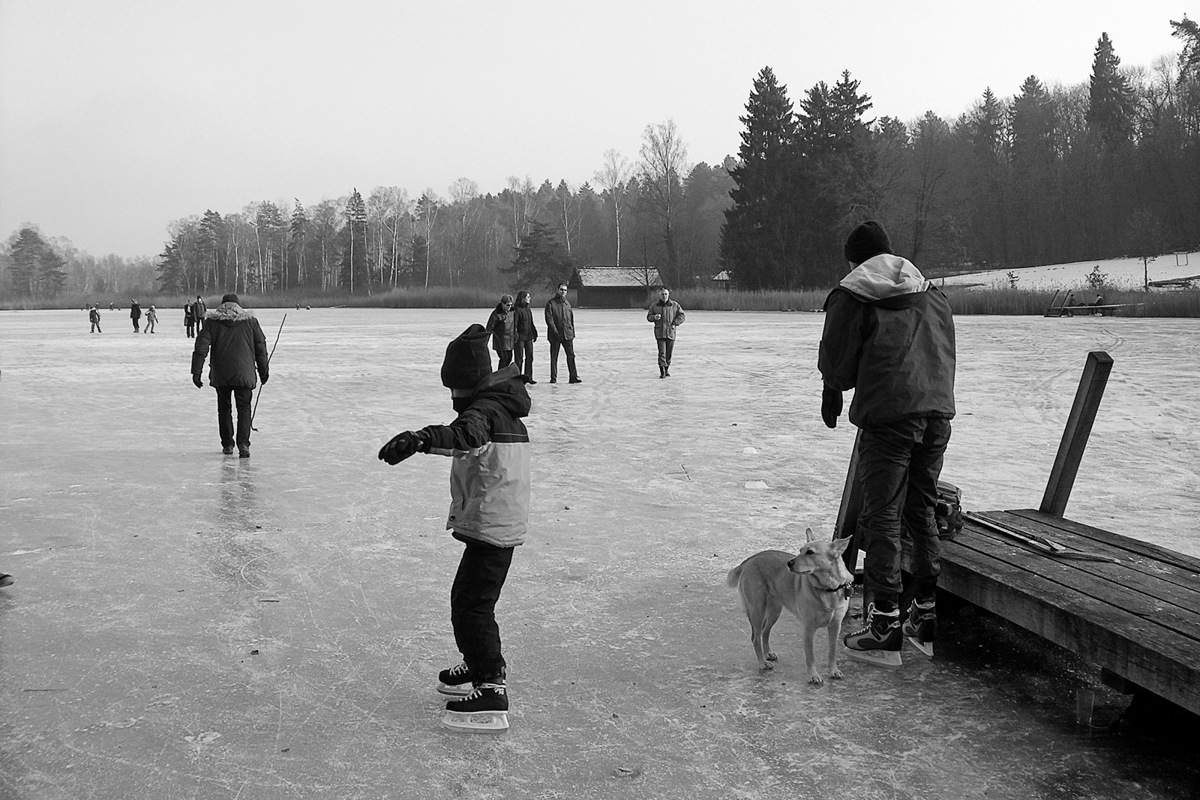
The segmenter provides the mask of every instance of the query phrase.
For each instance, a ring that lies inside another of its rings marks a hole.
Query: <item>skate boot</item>
[[[509,728],[507,716],[509,704],[504,677],[495,677],[488,680],[475,684],[471,693],[464,698],[447,702],[445,714],[442,721],[444,726],[457,731],[475,733],[501,733]]]
[[[873,665],[888,668],[899,668],[902,664],[900,652],[903,640],[901,633],[898,609],[894,608],[888,611],[879,611],[873,602],[867,608],[865,627],[844,637],[848,657]]]
[[[469,670],[464,662],[448,669],[440,671],[438,677],[439,683],[436,690],[441,694],[452,697],[465,697],[474,691]]]
[[[925,601],[918,601],[915,597],[908,611],[907,618],[902,626],[902,632],[916,648],[929,657],[933,656],[933,647],[936,631],[936,619],[935,600],[932,598]]]

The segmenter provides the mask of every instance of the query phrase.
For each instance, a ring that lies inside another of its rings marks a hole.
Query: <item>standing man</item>
[[[194,303],[192,303],[192,310],[197,332],[201,331],[204,327],[205,318],[207,313],[206,305],[202,297],[198,294]]]
[[[211,345],[212,355],[209,372],[209,384],[216,389],[219,430],[223,453],[232,454],[236,443],[240,458],[249,458],[250,437],[252,418],[251,403],[257,375],[265,386],[269,376],[269,360],[264,334],[257,319],[240,306],[238,295],[230,293],[223,296],[221,304],[208,315],[207,322],[196,337],[191,366],[193,382],[198,389],[203,387],[201,373]],[[237,413],[236,435],[232,417],[231,399],[236,403]]]
[[[557,363],[560,347],[565,351],[570,383],[575,384],[582,382],[577,373],[573,343],[575,332],[572,307],[566,297],[568,289],[566,282],[558,283],[555,296],[548,301],[545,307],[545,316],[547,335],[551,350],[550,365],[550,383],[557,383]]]
[[[97,306],[93,304],[90,309],[89,314],[89,318],[91,326],[91,332],[102,332],[100,325],[100,320],[101,316]]]
[[[661,378],[670,377],[669,373],[677,327],[685,322],[685,313],[677,302],[670,299],[670,291],[665,287],[660,290],[660,299],[651,306],[647,313],[647,320],[654,323],[654,331],[658,349],[658,362]]]
[[[823,380],[822,419],[829,428],[835,427],[842,408],[842,391],[855,389],[848,419],[860,429],[857,478],[863,497],[858,523],[865,546],[864,628],[843,637],[850,657],[885,667],[899,667],[903,634],[931,644],[936,630],[935,604],[940,548],[934,516],[938,482],[955,412],[954,391],[956,356],[953,316],[947,298],[910,262],[893,254],[889,237],[879,222],[867,221],[852,230],[843,253],[853,269],[828,296],[818,364]],[[901,526],[907,527],[913,539],[912,570],[916,594],[901,629]]]
[[[130,316],[135,333],[140,332],[140,320],[142,312],[137,300],[133,298],[131,305],[130,312]]]

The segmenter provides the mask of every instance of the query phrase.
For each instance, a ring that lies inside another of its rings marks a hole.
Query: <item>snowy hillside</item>
[[[1143,286],[1147,274],[1150,281],[1197,277],[1200,285],[1200,252],[1186,253],[1170,253],[1159,256],[1144,267],[1141,259],[1135,257],[1090,261],[964,274],[935,279],[938,285],[993,289],[1010,288],[1010,272],[1017,277],[1016,288],[1039,290],[1078,289],[1087,287],[1087,276],[1098,266],[1106,276],[1105,283],[1112,288],[1137,289]]]

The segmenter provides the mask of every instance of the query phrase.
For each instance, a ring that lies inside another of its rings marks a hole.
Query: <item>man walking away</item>
[[[209,371],[209,384],[216,389],[219,431],[223,453],[232,455],[235,443],[241,458],[250,457],[251,405],[257,375],[265,386],[269,376],[269,364],[265,336],[257,319],[240,306],[238,295],[230,293],[223,296],[221,305],[208,314],[207,321],[196,338],[191,365],[192,378],[196,388],[202,388],[202,370],[211,345],[212,354]],[[236,403],[237,413],[236,433],[232,418],[231,400]]]
[[[685,313],[677,302],[670,299],[670,291],[665,287],[660,290],[660,299],[651,306],[647,313],[647,320],[654,323],[654,331],[658,349],[658,362],[661,378],[670,377],[669,373],[677,327],[685,322]]]
[[[140,332],[140,319],[142,314],[140,306],[137,300],[133,298],[131,305],[130,312],[130,316],[135,333]]]
[[[947,298],[910,262],[893,254],[888,234],[878,222],[867,221],[855,228],[845,243],[844,254],[853,269],[828,296],[818,364],[823,380],[822,419],[829,428],[835,427],[842,408],[842,391],[855,389],[848,419],[860,429],[857,477],[863,497],[858,523],[865,546],[864,628],[843,637],[850,657],[880,666],[899,667],[903,634],[931,645],[936,627],[935,600],[941,550],[934,516],[938,482],[955,412],[954,389],[956,358],[953,316]],[[913,540],[912,562],[915,596],[901,628],[901,528],[906,526]]]
[[[560,348],[565,351],[570,383],[575,384],[582,382],[577,373],[573,343],[575,332],[572,307],[566,297],[568,288],[566,283],[560,283],[554,296],[545,305],[545,318],[547,329],[547,337],[551,347],[550,368],[550,384],[557,383],[557,367]]]

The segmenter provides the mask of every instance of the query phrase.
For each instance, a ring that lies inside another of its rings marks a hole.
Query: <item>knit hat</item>
[[[228,293],[222,296],[222,304],[227,303],[232,303],[240,305],[240,301],[238,297],[235,293]]]
[[[472,324],[447,346],[445,357],[441,370],[441,378],[444,386],[451,389],[468,390],[473,389],[488,375],[492,373],[491,357],[487,345],[489,333],[482,325]]]
[[[869,220],[858,225],[849,235],[844,245],[844,255],[847,261],[857,266],[872,257],[883,253],[892,254],[891,242],[885,229],[877,221]]]

